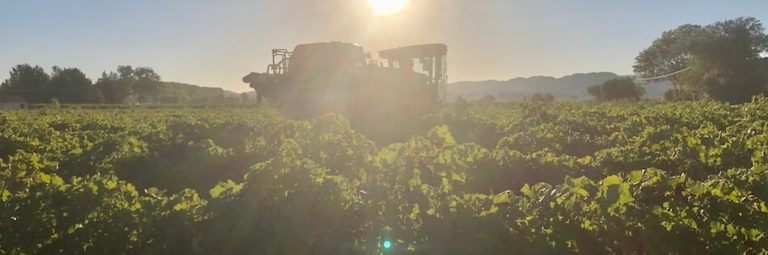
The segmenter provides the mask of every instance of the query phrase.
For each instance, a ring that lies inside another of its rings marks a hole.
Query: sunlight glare
[[[368,0],[369,4],[377,15],[386,15],[393,14],[401,10],[407,4],[409,0]]]

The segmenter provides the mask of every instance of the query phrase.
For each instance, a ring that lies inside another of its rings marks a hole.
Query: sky
[[[385,16],[376,15],[366,0],[143,0],[121,1],[85,0],[0,0],[0,80],[5,80],[12,66],[23,63],[42,66],[48,70],[53,66],[81,68],[94,82],[103,71],[114,71],[120,65],[145,66],[153,68],[164,80],[216,87],[238,92],[251,91],[241,78],[252,71],[263,72],[271,59],[272,48],[292,48],[297,44],[328,41],[354,42],[375,53],[388,48],[425,43],[444,43],[448,45],[448,82],[476,80],[503,80],[540,75],[559,77],[575,73],[608,71],[620,74],[631,74],[634,57],[663,32],[687,23],[704,25],[731,18],[751,16],[768,23],[768,0],[678,0],[674,1],[584,0],[412,0],[399,12]]]

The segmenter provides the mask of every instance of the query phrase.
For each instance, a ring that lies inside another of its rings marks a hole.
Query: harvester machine
[[[265,73],[251,73],[242,79],[256,90],[260,102],[265,99],[273,107],[288,117],[297,119],[312,118],[328,112],[334,112],[347,115],[356,127],[364,129],[396,129],[405,122],[437,110],[445,98],[447,77],[446,68],[447,45],[441,44],[430,44],[402,47],[379,52],[380,60],[372,60],[362,47],[352,43],[330,42],[297,45],[291,52],[285,49],[272,50],[272,64],[268,65]]]

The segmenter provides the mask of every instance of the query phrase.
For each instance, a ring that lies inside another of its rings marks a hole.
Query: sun
[[[368,0],[369,3],[373,10],[375,14],[380,15],[386,15],[393,14],[399,11],[407,4],[409,0]]]

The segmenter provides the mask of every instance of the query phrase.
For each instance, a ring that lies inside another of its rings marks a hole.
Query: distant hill
[[[475,100],[481,98],[486,95],[492,95],[498,100],[520,100],[527,96],[537,93],[550,93],[560,100],[587,100],[592,98],[587,92],[587,88],[593,85],[600,84],[610,79],[622,77],[614,73],[606,72],[595,73],[575,74],[558,78],[546,76],[535,76],[527,78],[516,78],[505,81],[497,81],[493,80],[485,81],[468,81],[452,83],[448,85],[447,100],[453,100],[459,96],[469,100]],[[659,98],[671,86],[667,83],[654,83],[646,85],[646,97],[651,98]]]
[[[575,74],[558,78],[546,76],[535,76],[527,78],[516,78],[505,81],[490,80],[486,81],[465,81],[448,84],[447,98],[450,102],[460,96],[468,100],[477,100],[486,95],[492,95],[498,100],[520,100],[536,93],[551,93],[559,100],[588,100],[593,98],[587,92],[587,88],[621,76],[610,72]],[[233,100],[239,100],[241,94],[220,88],[200,86],[174,82],[162,82],[158,99],[161,103],[198,104],[215,104],[229,102]],[[670,84],[666,83],[653,83],[646,85],[646,98],[660,98],[666,90],[670,88]],[[255,91],[245,92],[250,99],[255,99],[256,95]]]

